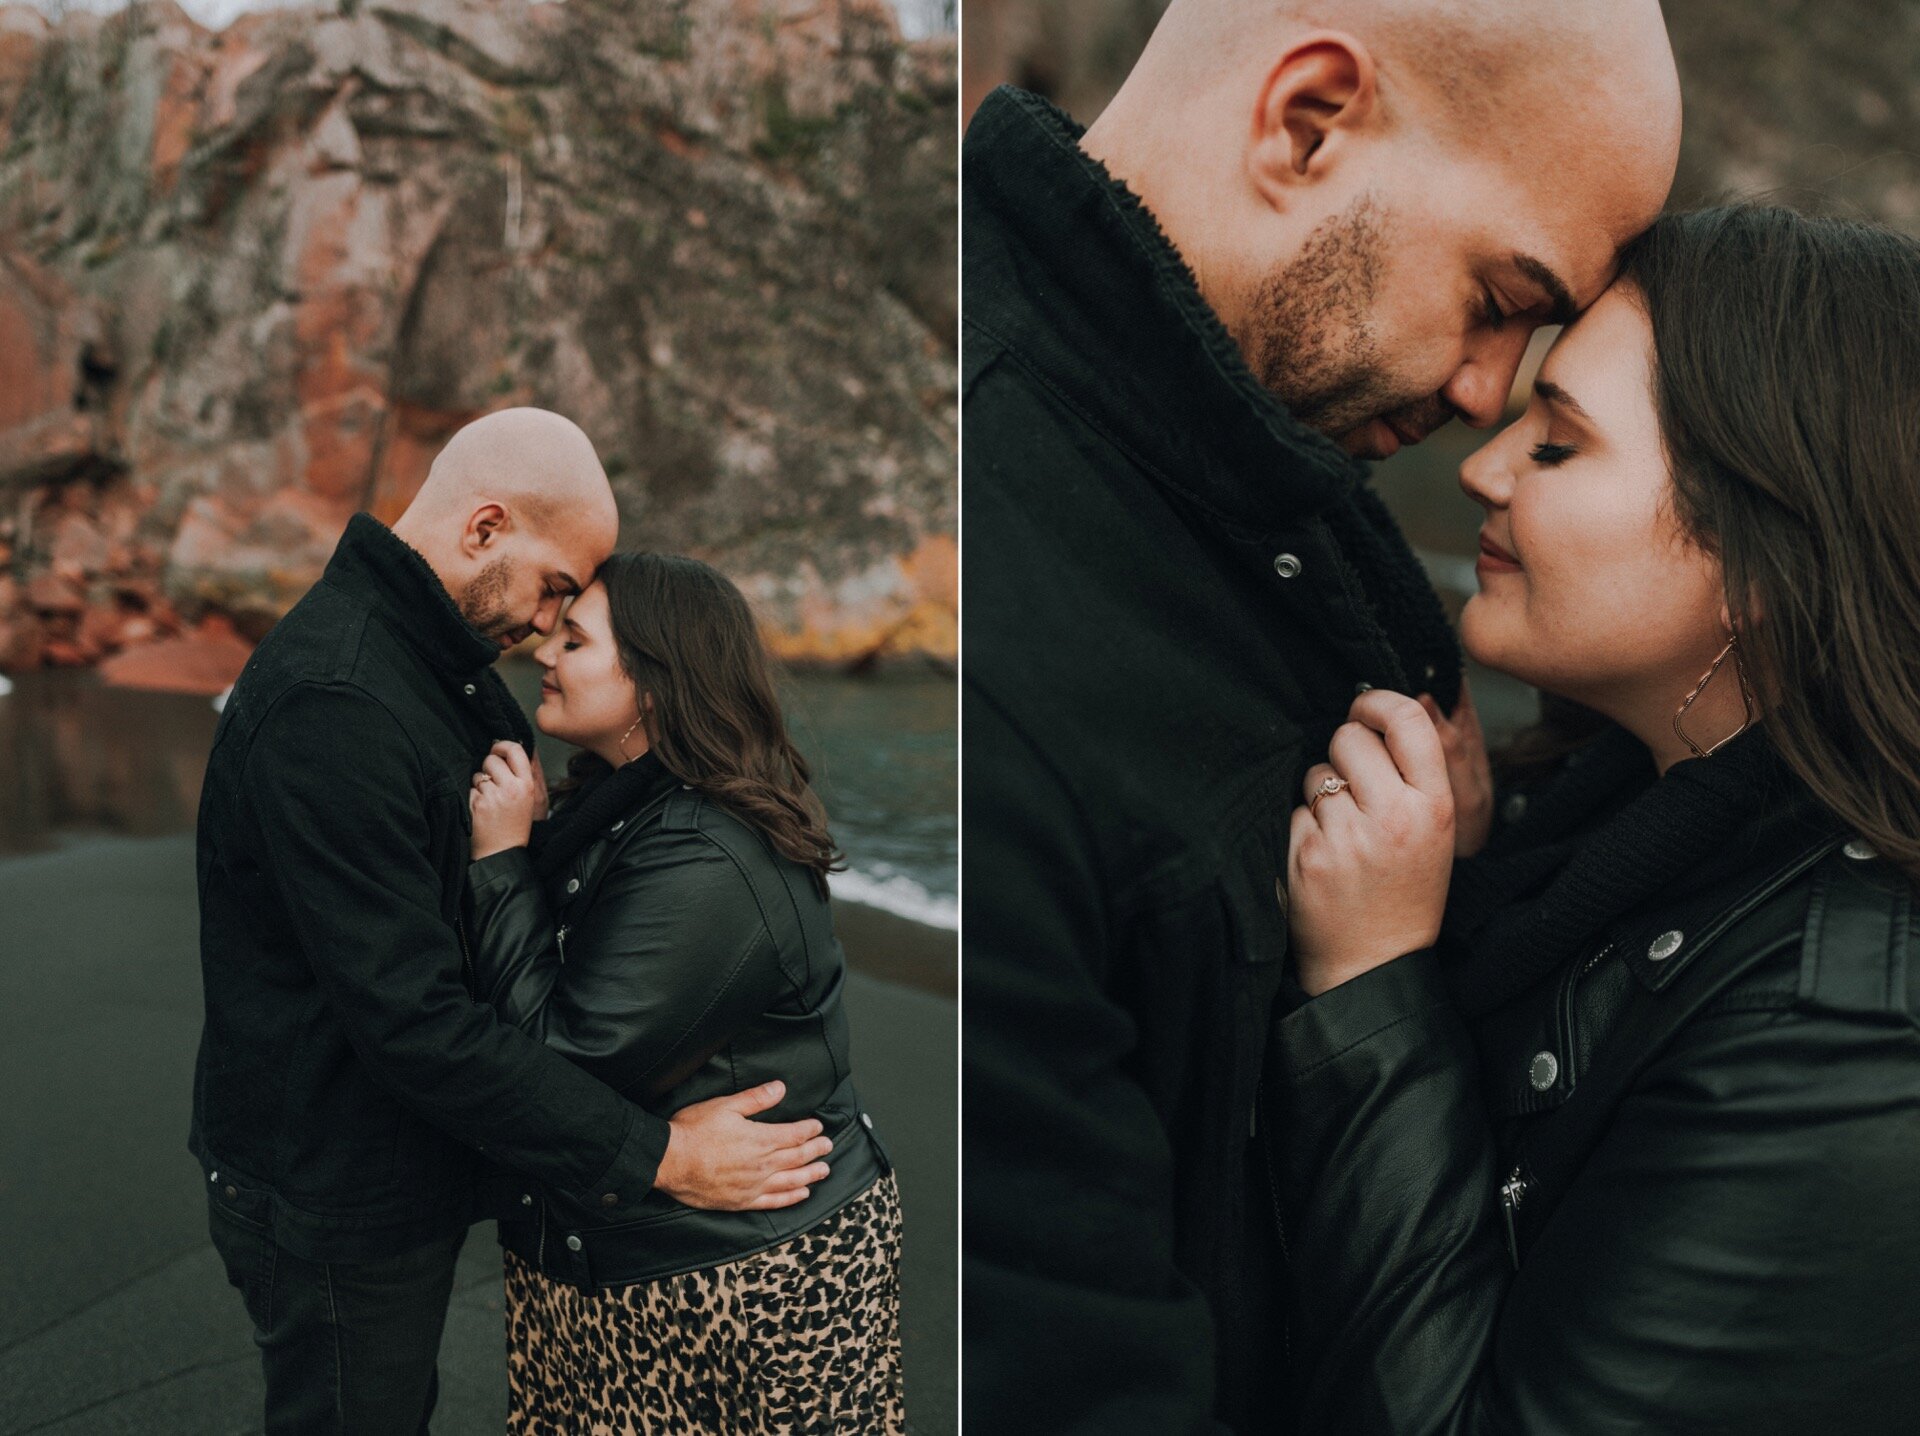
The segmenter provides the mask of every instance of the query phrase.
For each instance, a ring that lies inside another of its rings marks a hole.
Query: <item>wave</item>
[[[835,899],[880,909],[925,925],[956,932],[959,927],[959,913],[956,898],[936,894],[912,878],[898,873],[882,876],[855,869],[831,875],[830,886]]]

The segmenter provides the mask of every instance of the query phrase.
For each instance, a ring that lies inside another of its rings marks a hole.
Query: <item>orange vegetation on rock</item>
[[[226,619],[211,615],[187,633],[127,649],[99,664],[102,680],[122,687],[215,696],[234,684],[252,651]]]

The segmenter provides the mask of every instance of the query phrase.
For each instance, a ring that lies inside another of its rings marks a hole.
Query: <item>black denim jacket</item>
[[[1300,782],[1363,683],[1455,700],[1460,658],[1438,601],[1357,463],[1295,421],[1256,381],[1149,212],[1077,147],[1078,128],[1038,98],[1002,89],[975,114],[964,150],[966,625],[963,657],[965,1358],[969,1420],[995,1432],[1192,1432],[1214,1423],[1272,1432],[1288,1364],[1275,1203],[1251,1133],[1288,939],[1279,880]]]
[[[473,1220],[479,1152],[616,1212],[640,1209],[666,1146],[667,1127],[474,1001],[458,921],[469,852],[470,777],[496,738],[530,741],[530,728],[491,666],[499,650],[466,623],[427,563],[369,515],[355,515],[323,577],[256,649],[223,709],[205,777],[197,833],[205,1023],[196,1069],[190,1144],[215,1200],[298,1255],[317,1261],[387,1257]]]

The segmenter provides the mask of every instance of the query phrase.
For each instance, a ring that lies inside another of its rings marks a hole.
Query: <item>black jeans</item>
[[[394,1258],[356,1263],[312,1263],[288,1253],[258,1228],[210,1202],[210,1232],[231,1284],[241,1292],[262,1354],[266,1386],[265,1433],[274,1436],[424,1436],[437,1399],[437,1357],[464,1230]]]

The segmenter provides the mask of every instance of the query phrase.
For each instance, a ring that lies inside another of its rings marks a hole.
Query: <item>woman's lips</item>
[[[1482,573],[1503,572],[1518,572],[1522,567],[1514,556],[1482,533],[1479,539],[1480,553],[1475,568]]]
[[[543,682],[540,691],[543,697],[554,696],[560,696],[560,691],[556,686]]]

